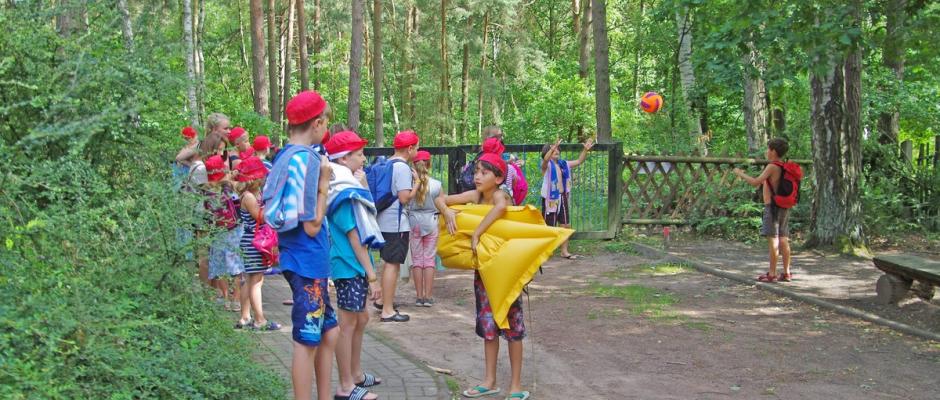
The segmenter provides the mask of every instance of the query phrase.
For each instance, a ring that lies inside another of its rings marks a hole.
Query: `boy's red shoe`
[[[777,280],[783,282],[790,282],[792,278],[792,274],[790,273],[780,273],[782,274],[778,275]]]
[[[762,282],[768,283],[772,283],[776,282],[777,278],[769,273],[765,273],[757,277],[757,281]]]

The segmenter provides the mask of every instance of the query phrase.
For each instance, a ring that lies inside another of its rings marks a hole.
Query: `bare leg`
[[[339,386],[337,391],[337,395],[346,396],[353,390],[355,381],[352,372],[351,364],[353,336],[357,323],[357,313],[352,312],[340,309],[337,309],[339,320],[339,335],[335,349],[337,368],[338,366]]]
[[[777,254],[777,247],[778,237],[767,237],[769,249],[769,275],[775,278],[776,274]]]
[[[352,350],[350,361],[351,369],[354,380],[358,381],[365,378],[361,363],[361,355],[364,330],[369,320],[369,314],[366,312],[359,312],[357,316],[357,323],[353,333]],[[383,381],[377,377],[376,377],[377,382]]]
[[[566,240],[561,244],[561,253],[562,257],[567,257],[571,255],[568,248],[569,242],[570,241]],[[566,228],[571,228],[571,224],[561,224],[561,227]]]
[[[429,268],[424,268],[424,293],[426,299],[433,299],[433,286],[435,271],[434,267]]]
[[[425,298],[425,294],[423,282],[424,282],[423,275],[424,277],[423,269],[416,266],[412,267],[412,279],[416,292],[416,296],[419,300]]]
[[[331,387],[331,373],[335,347],[339,334],[338,329],[332,329],[323,333],[321,343],[316,352],[315,357],[315,370],[317,391],[319,400],[328,400],[333,399],[333,395]]]
[[[294,396],[295,400],[308,400],[312,398],[313,379],[314,371],[314,364],[317,354],[318,347],[309,347],[294,341],[293,346],[292,371],[292,381]]]
[[[262,275],[260,274],[250,274],[245,281],[243,290],[241,290],[239,300],[241,308],[241,313],[239,322],[243,324],[248,322],[251,318],[251,305],[252,283],[255,275]],[[255,315],[258,316],[258,310],[254,310],[256,311]]]
[[[241,302],[241,288],[243,284],[243,280],[244,274],[240,274],[238,275],[232,276],[234,288],[233,286],[233,302],[239,301],[239,307],[241,307],[240,300]]]
[[[400,271],[400,264],[394,264],[386,262],[383,268],[382,275],[382,289],[383,309],[381,315],[384,319],[392,316],[396,313],[394,309],[394,298]]]
[[[259,326],[263,326],[267,321],[263,313],[262,296],[262,288],[264,280],[264,273],[255,273],[248,275],[248,287],[246,291],[248,292],[247,296],[250,300],[250,305]]]
[[[521,340],[517,340],[515,341],[510,341],[508,344],[509,355],[511,367],[511,379],[510,392],[522,392],[521,375],[523,359],[523,344]]]
[[[783,266],[784,274],[790,274],[791,252],[788,237],[779,237],[779,246],[782,257]]]

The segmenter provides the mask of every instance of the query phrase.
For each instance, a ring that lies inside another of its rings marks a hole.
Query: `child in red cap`
[[[253,150],[252,145],[249,141],[249,137],[247,131],[241,127],[235,127],[228,132],[227,139],[228,143],[235,147],[235,151],[231,154],[229,154],[229,168],[234,171],[241,160],[245,159],[253,155],[254,150]]]
[[[393,145],[395,149],[394,155],[387,160],[392,163],[392,193],[397,193],[397,199],[387,208],[379,212],[377,220],[386,244],[380,251],[380,256],[385,263],[382,272],[382,303],[374,302],[374,306],[382,310],[380,322],[407,322],[410,317],[397,311],[394,306],[395,292],[400,271],[400,266],[405,260],[408,252],[410,224],[402,206],[408,204],[416,193],[413,189],[415,185],[413,171],[407,164],[416,156],[419,145],[419,138],[415,132],[410,130],[397,133],[393,141]]]
[[[208,257],[208,278],[211,286],[218,289],[225,310],[240,311],[240,282],[245,269],[239,250],[239,243],[241,232],[238,228],[236,197],[230,181],[226,177],[225,164],[221,156],[215,155],[208,158],[205,162],[208,176],[206,208],[209,212],[210,220],[215,229],[221,229],[210,245]],[[235,283],[233,290],[234,297],[229,300],[229,278],[234,279]]]
[[[266,136],[262,135],[258,135],[254,140],[252,146],[253,154],[261,160],[265,167],[269,170],[271,169],[272,165],[267,159],[272,146],[270,139]]]
[[[328,214],[330,235],[332,240],[330,252],[331,275],[336,291],[340,330],[336,353],[340,384],[336,392],[336,398],[352,398],[373,399],[378,397],[364,389],[382,382],[374,375],[364,372],[360,361],[364,330],[368,322],[367,296],[374,300],[381,296],[381,289],[368,248],[378,246],[384,242],[375,219],[376,209],[370,193],[362,183],[366,179],[363,170],[366,158],[362,150],[368,142],[351,131],[341,131],[335,133],[324,146],[332,162],[333,177],[330,184]]]
[[[325,399],[332,398],[330,377],[335,343],[338,336],[336,315],[330,303],[328,289],[330,244],[327,231],[322,228],[325,217],[331,172],[328,161],[310,146],[321,143],[329,123],[330,107],[316,91],[305,91],[296,95],[287,103],[285,111],[288,121],[289,140],[287,145],[276,155],[262,193],[265,222],[278,232],[281,268],[292,290],[293,302],[291,313],[293,346],[292,379],[295,399],[309,399],[312,393],[315,374],[318,398]]]
[[[260,190],[268,171],[258,157],[251,156],[241,161],[237,167],[236,186],[240,199],[238,214],[243,230],[240,242],[240,247],[245,267],[246,283],[240,299],[241,305],[241,317],[234,327],[238,329],[249,327],[265,331],[281,330],[281,325],[265,318],[262,306],[262,289],[264,274],[267,268],[262,262],[262,255],[253,243],[258,222],[262,220],[262,205],[260,201]],[[254,319],[251,318],[251,311],[254,311]]]
[[[446,195],[442,189],[442,183],[430,176],[431,162],[431,156],[428,151],[420,150],[413,160],[414,169],[417,177],[416,188],[416,193],[408,207],[408,215],[411,228],[410,237],[410,245],[412,264],[412,279],[414,283],[417,297],[416,306],[430,307],[433,305],[433,285],[436,263],[436,248],[439,235],[438,220],[438,211],[435,200]]]
[[[500,335],[508,341],[511,375],[510,399],[529,399],[529,392],[522,390],[521,379],[523,348],[522,340],[526,335],[520,297],[513,302],[508,313],[509,329],[499,329],[493,317],[493,311],[479,272],[474,273],[474,291],[476,303],[476,334],[484,340],[485,376],[479,385],[461,392],[464,396],[474,398],[497,394],[501,389],[495,388]],[[484,152],[476,163],[474,177],[475,189],[454,195],[445,196],[437,205],[445,219],[446,225],[452,235],[455,230],[454,211],[445,207],[448,205],[474,203],[492,205],[491,209],[476,228],[471,237],[471,249],[475,254],[481,236],[495,221],[504,216],[507,207],[512,204],[512,197],[500,188],[507,174],[507,166],[500,153]]]

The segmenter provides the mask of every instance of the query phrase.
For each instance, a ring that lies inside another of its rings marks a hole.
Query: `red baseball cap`
[[[228,134],[228,141],[233,143],[235,140],[246,134],[246,132],[244,128],[240,127],[236,127],[232,129],[231,129],[229,133]]]
[[[412,161],[414,162],[423,161],[429,161],[430,163],[431,155],[428,151],[424,150],[419,150],[416,155],[413,159]]]
[[[419,143],[419,138],[417,134],[413,131],[407,130],[409,131],[404,131],[398,132],[394,138],[393,145],[395,149],[405,148]]]
[[[487,153],[494,153],[499,154],[504,153],[505,147],[499,138],[495,137],[491,137],[483,141],[482,148],[482,152]]]
[[[501,171],[503,177],[506,177],[507,171],[507,167],[505,162],[502,158],[500,154],[494,153],[485,153],[478,159],[481,161],[485,161],[491,164]]]
[[[236,168],[238,174],[235,179],[240,182],[246,182],[263,178],[267,175],[268,170],[263,163],[258,157],[251,156],[241,161]]]
[[[341,131],[331,136],[331,138],[324,145],[325,149],[329,155],[330,159],[333,159],[341,157],[349,152],[358,150],[364,147],[368,144],[368,141],[358,136],[355,132],[349,131]]]
[[[190,139],[195,138],[198,134],[196,130],[191,126],[187,126],[181,130],[181,134],[185,137]]]
[[[204,163],[207,170],[208,178],[209,182],[216,182],[222,179],[225,175],[224,167],[225,167],[224,161],[221,156],[217,155],[213,155],[207,159]]]
[[[253,142],[252,148],[256,151],[266,151],[271,148],[271,140],[266,136],[262,135],[256,137]]]
[[[323,99],[321,95],[315,91],[302,91],[295,96],[286,104],[285,111],[289,125],[299,125],[321,115],[327,106],[327,102]]]

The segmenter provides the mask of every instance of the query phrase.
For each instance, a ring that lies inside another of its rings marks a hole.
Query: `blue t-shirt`
[[[331,277],[334,279],[346,279],[366,275],[364,267],[359,263],[351,244],[347,235],[350,231],[356,228],[355,216],[353,210],[351,201],[346,201],[330,215],[330,232],[332,243],[330,250],[330,255]],[[370,264],[373,256],[369,253]]]
[[[299,222],[296,228],[278,233],[281,268],[310,279],[328,278],[330,270],[329,258],[330,250],[327,221],[324,219],[322,228],[314,238],[310,236],[303,230],[303,221]],[[282,201],[295,204],[303,201],[303,194],[300,190],[305,178],[304,173],[319,173],[318,162],[316,167],[311,171],[306,171],[307,157],[312,155],[308,152],[299,152],[289,159],[288,168],[291,172],[284,190]],[[318,190],[314,186],[306,190]]]

